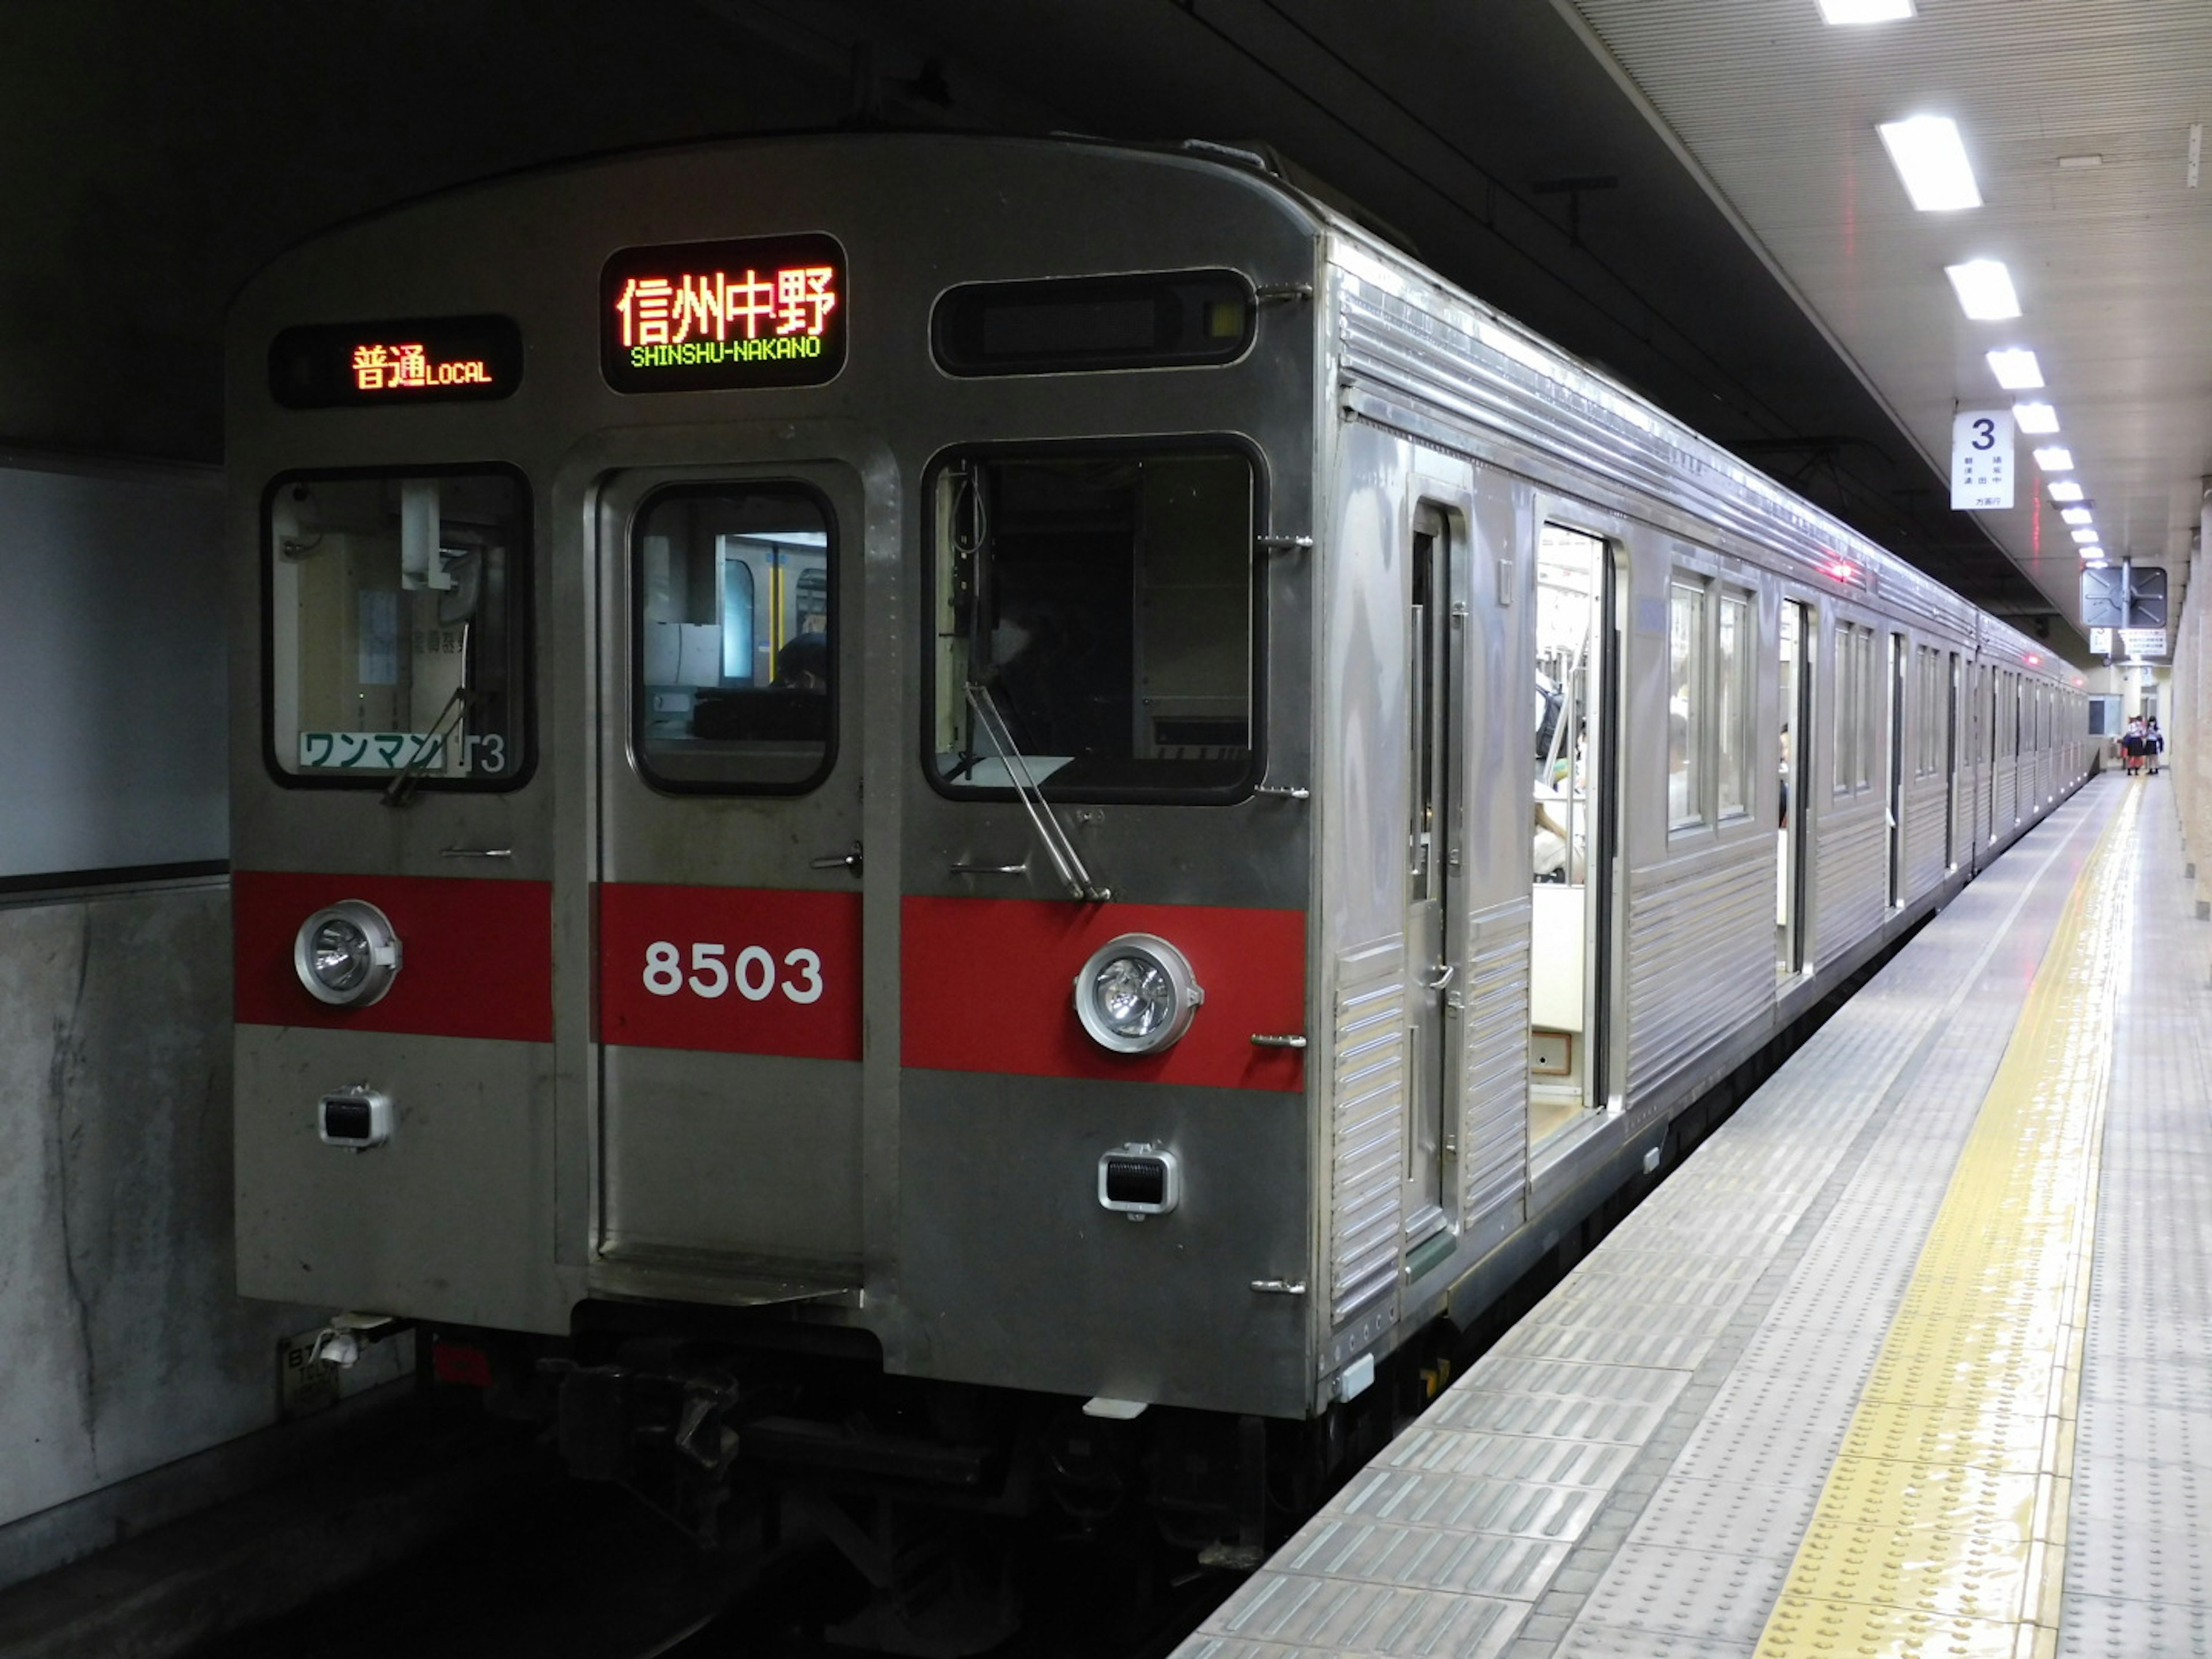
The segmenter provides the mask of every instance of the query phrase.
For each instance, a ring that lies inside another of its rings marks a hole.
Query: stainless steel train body
[[[1669,1118],[2029,825],[2090,766],[2081,696],[2039,650],[1269,171],[1232,153],[879,136],[732,143],[617,159],[470,188],[327,234],[276,261],[238,300],[229,331],[239,1261],[246,1293],[565,1340],[590,1311],[730,1310],[728,1330],[865,1333],[887,1376],[1279,1419],[1320,1419],[1439,1316],[1466,1319],[1662,1144]],[[1070,989],[1128,935],[1166,942],[1196,987],[1116,969],[1188,1028],[1167,1048],[1122,1053],[1091,1036]],[[313,994],[311,915],[371,906],[398,945],[331,935],[390,988],[357,1005]]]

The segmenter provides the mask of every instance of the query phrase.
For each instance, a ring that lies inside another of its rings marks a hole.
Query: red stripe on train
[[[599,890],[601,1041],[609,1044],[856,1060],[861,1053],[861,904],[858,892],[606,884]]]
[[[233,876],[235,1018],[241,1023],[540,1042],[552,1041],[551,889],[547,883],[520,880],[237,872]],[[349,897],[374,905],[388,917],[404,950],[400,970],[386,997],[358,1011],[330,1006],[310,996],[296,978],[292,952],[298,927],[313,911]]]
[[[1304,1033],[1306,915],[1301,911],[1172,905],[1105,904],[909,896],[902,908],[902,1064],[918,1068],[1294,1091],[1304,1087],[1303,1056],[1297,1050],[1255,1048],[1252,1036]],[[1073,1006],[1075,974],[1097,946],[1132,931],[1157,934],[1183,952],[1206,997],[1189,1031],[1172,1048],[1155,1055],[1124,1056],[1104,1051],[1084,1033]]]

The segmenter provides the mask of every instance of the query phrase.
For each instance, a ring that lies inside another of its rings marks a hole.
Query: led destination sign
[[[834,239],[823,234],[623,249],[606,262],[601,279],[600,325],[603,374],[611,387],[626,392],[805,386],[827,382],[840,372],[846,358],[846,289],[843,252]]]
[[[302,326],[283,331],[273,342],[269,357],[271,395],[283,406],[297,409],[502,398],[512,394],[522,378],[523,349],[520,328],[508,318],[490,315]]]

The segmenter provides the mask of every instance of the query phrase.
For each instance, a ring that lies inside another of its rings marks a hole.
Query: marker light
[[[1980,206],[1982,200],[1955,122],[1946,117],[1923,116],[1880,125],[1879,132],[1915,209],[1923,211],[1951,210]]]
[[[1079,1020],[1092,1039],[1112,1052],[1133,1054],[1155,1053],[1171,1046],[1188,1030],[1204,997],[1184,957],[1173,946],[1157,936],[1132,933],[1107,942],[1086,961],[1074,981],[1074,1004]]]
[[[2081,484],[2070,480],[2056,480],[2048,484],[2048,493],[2053,501],[2061,503],[2081,502],[2086,498]]]
[[[2023,433],[2039,435],[2057,433],[2060,428],[2056,408],[2049,403],[2032,401],[2014,404],[2014,414],[2017,428]]]
[[[2061,446],[2051,446],[2034,448],[2033,456],[2037,465],[2046,472],[2069,471],[2074,469],[2074,462],[2069,449]]]
[[[2069,507],[2063,509],[2060,516],[2066,524],[2075,526],[2085,526],[2093,523],[2093,514],[2090,509],[2081,507]]]
[[[1984,356],[2000,386],[2007,390],[2040,388],[2045,383],[2034,351],[2026,349],[2010,349],[1989,351]]]
[[[2099,544],[2101,539],[2100,533],[2094,529],[2078,529],[2072,532],[2073,539],[2078,546],[2090,546]]]
[[[1839,580],[1849,580],[1855,573],[1852,565],[1840,559],[1829,559],[1825,565],[1826,573]]]
[[[2022,313],[2007,266],[2002,261],[1982,259],[1947,266],[1945,270],[1967,318],[1977,320],[2003,320],[2019,317]]]
[[[1831,25],[1851,25],[1908,19],[1916,15],[1912,0],[1817,0],[1824,21]]]
[[[313,913],[302,923],[295,939],[295,970],[304,988],[319,1001],[336,1006],[366,1006],[380,1000],[389,990],[401,966],[402,947],[387,918],[376,907],[358,900],[346,900]]]

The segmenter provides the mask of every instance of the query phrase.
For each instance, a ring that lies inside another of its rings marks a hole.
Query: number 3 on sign
[[[778,966],[770,951],[758,945],[744,946],[732,963],[725,961],[725,945],[697,942],[690,945],[690,974],[687,979],[681,951],[672,941],[656,941],[647,947],[643,975],[644,988],[655,996],[673,996],[687,988],[694,994],[707,1000],[719,999],[733,987],[741,997],[754,1002],[766,1000],[779,987]],[[781,980],[781,993],[794,1004],[811,1004],[821,999],[824,988],[817,952],[799,947],[785,955],[782,965],[796,975]]]

